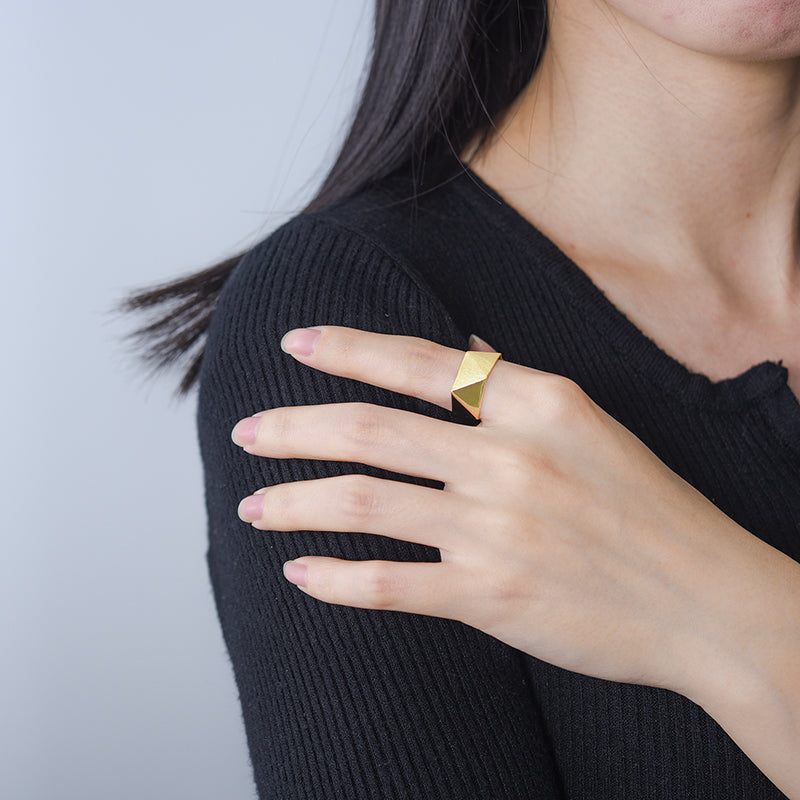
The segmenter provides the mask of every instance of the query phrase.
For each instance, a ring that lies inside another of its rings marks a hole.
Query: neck
[[[551,17],[548,44],[541,64],[530,84],[499,122],[498,131],[478,155],[474,166],[487,165],[508,199],[572,255],[608,265],[609,269],[686,276],[697,285],[714,285],[716,291],[746,302],[794,303],[799,294],[798,219],[800,188],[800,59],[738,61],[692,51],[659,36],[596,0],[559,0]]]

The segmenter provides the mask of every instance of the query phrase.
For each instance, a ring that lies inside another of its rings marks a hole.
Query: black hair
[[[546,0],[376,0],[369,66],[351,122],[335,161],[311,201],[300,212],[311,212],[339,202],[400,169],[410,169],[414,191],[422,193],[463,165],[459,154],[474,140],[478,150],[495,127],[494,119],[508,107],[528,83],[540,61],[546,42],[547,25]],[[248,249],[194,274],[131,293],[120,304],[125,312],[148,312],[154,316],[131,334],[150,367],[157,369],[181,362],[189,362],[178,389],[181,394],[188,392],[197,381],[202,360],[204,339],[220,292],[228,276]]]

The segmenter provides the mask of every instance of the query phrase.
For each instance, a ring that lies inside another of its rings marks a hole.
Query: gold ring
[[[487,379],[496,362],[501,358],[501,353],[497,352],[477,351],[466,351],[460,366],[451,391],[451,409],[455,417],[460,421],[469,422],[475,420],[480,421],[480,411]]]

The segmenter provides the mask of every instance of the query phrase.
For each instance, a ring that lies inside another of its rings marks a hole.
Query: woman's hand
[[[442,481],[444,490],[357,474],[273,485],[241,501],[239,516],[262,530],[323,530],[374,533],[440,548],[442,562],[354,561],[307,555],[284,565],[285,576],[304,585],[303,591],[321,601],[364,608],[395,610],[459,620],[529,654],[559,666],[601,678],[667,687],[688,694],[731,643],[730,608],[750,559],[772,549],[740,527],[656,457],[638,438],[602,410],[571,380],[500,359],[487,379],[479,427],[466,426],[364,402],[275,408],[237,423],[232,439],[254,456],[325,459],[369,464],[395,472]],[[451,408],[450,391],[464,352],[415,337],[384,335],[335,325],[287,333],[282,345],[304,364]],[[320,334],[313,353],[302,344],[315,333]]]

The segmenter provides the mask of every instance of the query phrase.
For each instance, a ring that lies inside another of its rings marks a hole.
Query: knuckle
[[[293,426],[291,409],[283,407],[281,408],[272,409],[266,417],[268,421],[268,433],[270,441],[274,442],[278,448],[285,446],[291,442],[293,434]],[[259,434],[265,426],[259,425]]]
[[[293,492],[282,485],[266,493],[266,499],[264,506],[263,518],[270,521],[284,529],[295,530],[300,523],[299,516],[299,507]]]
[[[360,475],[352,475],[343,480],[345,485],[339,499],[343,506],[345,515],[349,518],[361,521],[369,519],[376,513],[378,502],[374,488],[374,482],[366,476]]]
[[[502,630],[508,627],[509,620],[513,619],[521,605],[527,604],[531,593],[530,586],[531,580],[529,575],[526,583],[518,577],[519,570],[504,565],[499,572],[502,576],[502,580],[485,577],[483,571],[472,576],[469,584],[472,588],[467,598],[462,604],[462,612],[459,620],[492,635],[499,635]]]
[[[586,408],[588,397],[576,382],[566,377],[558,375],[548,375],[543,377],[536,393],[538,407],[542,410],[543,420],[546,424],[563,424],[575,420]]]
[[[358,344],[357,335],[346,329],[341,329],[337,331],[335,336],[330,336],[329,340],[325,341],[326,337],[324,331],[319,346],[325,345],[330,355],[338,359],[344,359],[349,357],[353,352],[357,350]]]
[[[530,603],[532,592],[530,575],[524,576],[521,570],[507,570],[502,581],[494,582],[489,589],[487,607],[499,611],[495,624],[507,621],[510,609],[518,608],[521,603]]]
[[[406,356],[403,373],[410,384],[427,383],[440,377],[442,371],[441,354],[439,347],[432,343],[420,339],[414,341]]]
[[[380,410],[371,403],[353,403],[354,407],[351,412],[351,417],[346,426],[346,435],[351,445],[359,452],[363,449],[375,444],[383,434],[383,423]]]
[[[390,609],[395,605],[398,588],[392,576],[390,568],[382,564],[375,564],[365,570],[365,575],[361,587],[366,601],[371,609]]]

